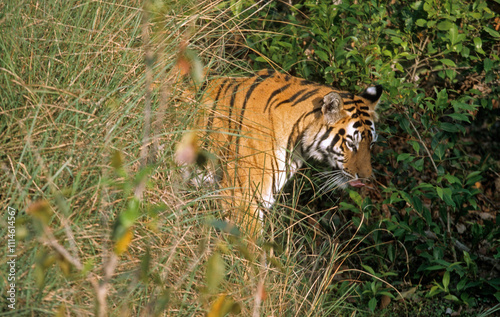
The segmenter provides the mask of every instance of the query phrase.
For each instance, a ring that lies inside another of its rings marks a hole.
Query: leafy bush
[[[485,274],[493,264],[498,265],[500,229],[495,225],[499,201],[493,184],[498,178],[498,141],[491,141],[489,134],[500,129],[497,121],[500,74],[498,16],[487,1],[426,0],[422,1],[398,1],[390,4],[377,1],[344,1],[337,5],[331,5],[331,1],[299,1],[290,6],[275,3],[265,18],[251,26],[273,33],[252,33],[247,38],[254,69],[273,67],[310,79],[316,80],[352,91],[361,91],[362,87],[374,82],[382,84],[387,92],[380,106],[381,120],[378,127],[381,136],[375,157],[377,188],[365,191],[363,197],[351,192],[352,203],[345,199],[339,204],[345,211],[368,216],[369,221],[363,222],[361,234],[371,233],[371,238],[366,240],[366,246],[375,245],[361,260],[375,272],[392,272],[398,275],[386,278],[396,285],[408,277],[411,284],[431,289],[422,291],[429,297],[440,295],[456,303],[474,306],[486,298],[493,303],[500,300],[500,282],[498,270]],[[362,293],[377,295],[374,288]],[[372,311],[376,306],[371,299],[368,306]],[[358,215],[353,223],[361,223]]]

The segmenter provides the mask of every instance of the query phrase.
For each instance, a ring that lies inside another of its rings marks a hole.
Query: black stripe
[[[268,78],[274,76],[276,73],[276,71],[272,69],[266,69],[266,74],[260,75],[262,74],[257,74],[256,77],[263,78]]]
[[[296,141],[302,139],[303,133],[304,132],[299,130],[299,125],[302,120],[308,115],[304,114],[294,123],[292,127],[292,131],[288,137],[286,149],[287,149],[286,158],[286,163],[290,162],[289,161],[289,157],[292,153],[298,141]]]
[[[339,95],[344,99],[353,99],[354,97],[355,96],[351,93],[345,92],[338,92]]]
[[[333,147],[339,142],[340,138],[341,137],[337,134],[336,134],[333,139],[331,144],[332,150],[333,152]]]
[[[219,88],[218,90],[212,106],[211,112],[209,113],[209,117],[207,125],[207,135],[212,128],[214,116],[216,107],[222,91],[224,87],[229,80],[228,78],[227,78],[223,80],[223,82],[217,87]],[[230,86],[229,84],[228,87]]]
[[[302,94],[306,91],[307,91],[307,89],[303,89],[293,95],[293,96],[288,99],[282,101],[278,104],[275,107],[275,109],[282,105],[283,104],[287,103],[291,103]]]
[[[228,116],[229,120],[228,121],[228,131],[231,131],[231,124],[233,120],[231,120],[232,114],[233,109],[236,101],[236,95],[240,86],[241,83],[239,83],[235,85],[234,86],[231,96],[229,107],[228,112],[229,110]]]
[[[319,88],[308,92],[305,94],[291,105],[292,107],[300,103],[301,102],[306,100],[312,96],[314,96],[319,90]]]
[[[318,144],[322,142],[327,139],[330,135],[331,131],[332,133],[333,128],[334,127],[330,126],[321,137],[318,143]],[[315,140],[316,138],[317,137],[319,133],[316,135]]]
[[[349,105],[353,104],[357,105],[364,102],[360,100],[346,100],[348,101],[344,101],[344,105]]]
[[[304,130],[300,131],[299,128],[300,123],[304,120],[309,116],[321,111],[321,108],[317,108],[307,113],[305,113],[296,121],[292,127],[292,132],[289,137],[287,141],[287,160],[286,160],[288,163],[288,157],[293,151],[295,147],[299,140],[302,140],[304,132]],[[302,149],[301,150],[306,153],[305,144],[301,144]],[[296,131],[296,133],[293,132]]]
[[[312,86],[317,86],[318,84],[314,82],[306,80],[302,80],[298,83],[301,85],[307,86],[314,85]]]
[[[353,125],[354,128],[358,128],[362,126],[364,124],[362,122],[358,121],[356,121]]]
[[[251,95],[257,86],[258,86],[264,81],[268,78],[273,76],[275,74],[272,72],[267,71],[269,72],[265,75],[261,75],[257,77],[248,90],[243,104],[239,120],[239,124],[241,125],[243,119],[244,113],[246,109],[247,103]]]
[[[267,111],[267,110],[270,105],[272,99],[278,94],[282,92],[288,88],[289,88],[291,84],[288,84],[284,86],[279,88],[272,92],[268,100],[264,109],[264,112]]]
[[[276,174],[277,176],[276,169],[277,169],[276,165],[275,160],[272,160],[271,163],[272,176],[271,189],[272,195],[276,194]],[[273,153],[274,155],[274,152]]]
[[[272,72],[267,71],[269,72],[266,75],[262,75],[256,76],[256,78],[248,90],[245,97],[240,114],[240,116],[238,119],[238,125],[237,127],[239,132],[241,131],[242,125],[243,120],[246,109],[247,104],[250,97],[257,86],[258,86],[268,78],[273,76],[275,74]],[[239,155],[239,148],[241,135],[238,133],[237,139],[236,140],[236,144],[235,153]]]

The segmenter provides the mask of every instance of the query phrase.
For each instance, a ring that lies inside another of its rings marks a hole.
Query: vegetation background
[[[0,248],[1,297],[0,316],[87,316],[91,315],[188,316],[238,314],[245,316],[489,316],[500,312],[500,218],[500,125],[499,114],[500,66],[500,4],[497,0],[349,1],[157,0],[153,1],[11,0],[0,2],[0,199],[1,203],[0,234],[4,242],[9,238],[7,208],[16,208],[16,310],[8,308],[8,253],[6,244]],[[373,157],[376,180],[364,190],[318,194],[320,183],[313,169],[296,178],[270,213],[266,241],[253,250],[247,240],[223,221],[216,199],[218,188],[191,188],[183,178],[172,158],[195,113],[197,104],[182,97],[189,81],[200,83],[204,76],[245,74],[264,68],[270,68],[358,93],[372,83],[383,84],[385,91],[380,105],[379,140]],[[179,72],[191,75],[191,80],[179,80]],[[269,266],[263,266],[260,257],[266,252]]]

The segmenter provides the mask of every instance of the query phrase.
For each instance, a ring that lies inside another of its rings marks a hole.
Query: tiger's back
[[[328,86],[314,83],[295,77],[271,71],[262,71],[250,78],[223,78],[212,81],[207,86],[203,100],[204,108],[197,124],[199,129],[204,131],[209,143],[210,149],[218,155],[223,167],[222,188],[226,188],[225,199],[227,207],[234,211],[235,220],[242,224],[251,232],[259,228],[264,216],[264,211],[274,203],[275,196],[302,165],[305,159],[311,158],[329,163],[336,172],[325,181],[333,186],[362,186],[361,179],[369,178],[372,174],[370,148],[376,137],[374,123],[376,119],[375,108],[382,91],[380,86],[370,87],[360,97],[347,92],[338,91]]]

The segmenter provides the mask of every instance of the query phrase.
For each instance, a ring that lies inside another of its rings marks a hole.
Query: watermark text
[[[16,211],[13,207],[8,207],[7,212],[7,245],[7,251],[6,255],[8,259],[7,262],[7,294],[8,308],[15,309],[16,299],[16,256],[17,258],[16,249],[16,230],[15,226],[16,218]]]

